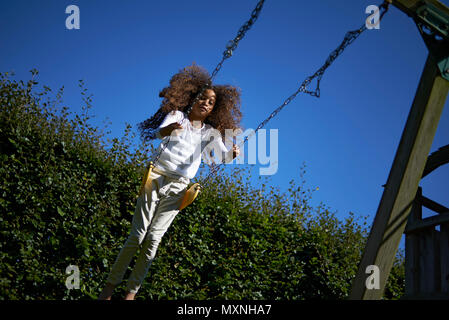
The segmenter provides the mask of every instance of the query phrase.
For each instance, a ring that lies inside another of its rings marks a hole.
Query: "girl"
[[[113,266],[99,299],[110,300],[114,289],[122,280],[127,268],[140,245],[141,251],[127,284],[126,300],[133,300],[141,285],[155,256],[160,241],[179,211],[179,207],[190,180],[195,176],[200,164],[202,154],[209,155],[213,149],[216,154],[222,152],[228,161],[239,155],[239,149],[235,144],[229,152],[224,143],[225,129],[238,129],[241,118],[240,105],[240,93],[237,88],[227,85],[211,85],[209,74],[202,68],[194,64],[185,68],[171,78],[170,85],[162,90],[159,95],[163,100],[160,108],[153,117],[139,124],[140,133],[144,140],[159,138],[163,140],[157,151],[159,156],[150,174],[148,182],[137,200],[130,233]],[[194,99],[202,91],[201,97]]]

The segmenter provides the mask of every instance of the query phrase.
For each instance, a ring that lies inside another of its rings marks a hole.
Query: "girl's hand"
[[[233,159],[237,157],[240,153],[240,150],[238,146],[234,144],[233,147]]]
[[[173,131],[179,129],[183,129],[183,128],[180,123],[174,122],[176,123],[172,123],[163,128],[161,128],[159,132],[160,132],[161,136],[163,137],[171,135]]]

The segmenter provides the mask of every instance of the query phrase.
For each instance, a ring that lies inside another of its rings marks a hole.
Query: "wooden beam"
[[[416,16],[416,9],[422,4],[422,0],[392,0],[392,4],[400,10],[407,14],[409,16],[413,18],[417,17]],[[449,8],[438,0],[426,0],[426,2],[432,5],[438,9],[439,10],[449,15]]]
[[[421,203],[421,205],[431,210],[440,214],[444,213],[449,212],[449,208],[446,207],[426,197],[422,196],[417,200]]]
[[[380,299],[382,295],[411,209],[426,162],[445,102],[449,89],[449,82],[441,77],[438,67],[433,58],[429,55],[405,126],[380,203],[372,226],[358,271],[352,285],[349,299]],[[368,277],[366,270],[369,265],[374,265],[378,267],[380,272],[380,289],[367,289],[365,284]]]
[[[423,178],[429,174],[437,168],[445,164],[449,163],[449,145],[440,148],[436,151],[429,155],[426,164],[423,174],[422,178]]]
[[[407,224],[406,228],[405,233],[408,234],[425,229],[437,226],[442,224],[449,223],[449,212],[446,212],[441,214],[433,216],[423,219],[422,220]]]
[[[411,233],[412,234],[406,234],[405,241],[405,297],[410,297],[417,294],[420,290],[419,285],[419,259],[420,255],[419,248],[419,235]],[[422,205],[415,200],[422,196],[422,188],[418,187],[417,195],[416,196],[408,219],[407,226],[422,220]]]

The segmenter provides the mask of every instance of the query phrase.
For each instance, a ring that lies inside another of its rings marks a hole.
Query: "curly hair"
[[[212,89],[216,95],[216,101],[213,110],[204,122],[212,126],[220,132],[224,142],[225,132],[226,129],[239,129],[242,116],[240,109],[241,104],[240,95],[240,89],[236,87],[228,85],[214,85],[211,83],[209,73],[203,68],[194,63],[190,66],[186,67],[173,76],[170,80],[170,85],[160,91],[159,97],[163,98],[160,108],[152,117],[138,124],[141,137],[146,141],[155,139],[156,135],[156,130],[160,125],[168,113],[175,110],[186,112],[191,108],[193,101],[203,88]]]

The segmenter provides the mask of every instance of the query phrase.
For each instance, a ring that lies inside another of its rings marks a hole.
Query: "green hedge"
[[[128,124],[121,139],[106,140],[104,130],[90,125],[91,99],[81,80],[80,86],[83,103],[81,115],[72,114],[62,105],[63,87],[54,94],[46,85],[37,93],[35,77],[38,71],[32,70],[33,79],[27,82],[12,80],[8,73],[0,74],[0,211],[1,234],[0,239],[0,299],[92,299],[99,294],[112,264],[128,234],[137,192],[144,169],[153,148],[133,144],[135,135]],[[260,184],[251,183],[252,166],[231,166],[204,183],[204,189],[195,202],[179,214],[162,240],[156,258],[138,295],[138,299],[342,299],[347,298],[368,233],[364,221],[352,215],[342,222],[324,204],[314,208],[309,204],[313,191],[305,187],[305,166],[299,169],[300,185],[292,179],[288,192],[282,193],[269,185],[269,178],[259,178]],[[398,257],[388,284],[384,298],[401,298],[404,286],[403,258]],[[81,288],[68,290],[65,285],[66,277],[65,270],[71,264],[80,268]],[[117,291],[117,298],[124,294],[125,280]],[[199,179],[203,178],[207,170],[201,166]]]

